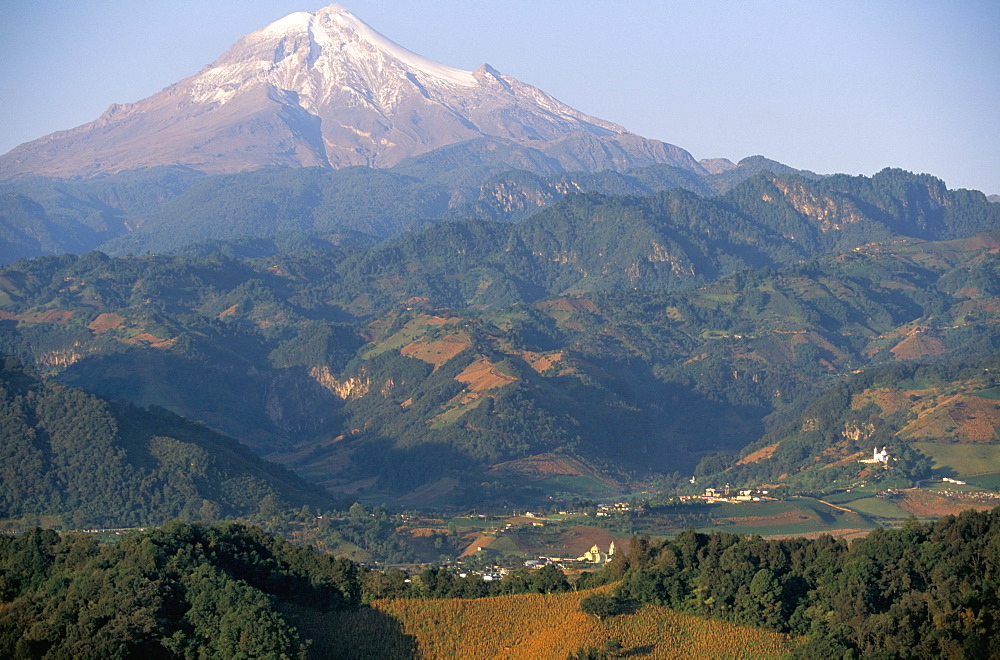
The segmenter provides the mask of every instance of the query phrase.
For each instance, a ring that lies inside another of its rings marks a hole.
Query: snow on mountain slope
[[[484,137],[509,140],[549,153],[567,168],[614,169],[664,162],[703,172],[701,166],[682,149],[631,134],[621,126],[579,112],[538,89],[484,65],[472,73],[431,61],[391,41],[339,6],[333,5],[313,13],[297,12],[243,38],[202,71],[136,103],[112,106],[96,121],[19,146],[0,159],[0,177],[29,173],[63,176],[87,175],[162,165],[183,165],[214,174],[273,166],[391,166],[407,158],[444,146]]]

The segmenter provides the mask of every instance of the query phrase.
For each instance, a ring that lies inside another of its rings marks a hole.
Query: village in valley
[[[776,486],[702,485],[696,477],[689,478],[681,494],[643,490],[612,502],[578,501],[551,505],[548,510],[507,510],[490,515],[473,512],[436,522],[426,519],[410,523],[415,527],[447,527],[453,538],[454,556],[441,555],[439,564],[461,577],[480,577],[487,582],[497,581],[514,571],[530,571],[552,566],[569,574],[598,569],[622,553],[633,536],[672,536],[691,529],[704,533],[722,531],[777,536],[829,534],[852,539],[875,528],[899,526],[912,517],[938,516],[971,506],[995,506],[997,494],[967,485],[963,479],[939,475],[920,484],[897,484],[899,459],[888,446],[875,446],[868,455],[851,457],[860,471],[842,487],[813,495],[801,492],[793,495]]]

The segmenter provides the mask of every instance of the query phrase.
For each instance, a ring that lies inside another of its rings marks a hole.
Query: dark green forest
[[[617,591],[618,599],[660,604],[678,610],[808,637],[808,641],[797,650],[796,657],[911,658],[986,658],[1000,655],[1000,607],[996,595],[1000,590],[1000,510],[983,513],[968,512],[923,525],[912,520],[899,529],[877,530],[850,544],[826,536],[815,539],[766,540],[720,533],[709,535],[688,532],[670,540],[635,539],[626,553],[609,567],[611,577],[622,581]]]
[[[265,461],[234,440],[162,409],[142,409],[126,402],[111,403],[75,388],[69,388],[29,373],[12,357],[0,361],[0,509],[4,518],[58,517],[61,528],[138,526],[158,524],[177,517],[209,521],[258,513],[272,499],[291,507],[330,505],[335,501],[328,493],[274,464]]]
[[[276,657],[307,657],[308,641],[299,636],[294,617],[282,609],[287,604],[321,612],[358,606],[361,594],[358,565],[293,545],[250,528],[229,524],[209,528],[173,522],[161,529],[129,537],[111,545],[98,545],[92,538],[36,529],[14,537],[0,536],[0,656],[14,658],[47,657]]]

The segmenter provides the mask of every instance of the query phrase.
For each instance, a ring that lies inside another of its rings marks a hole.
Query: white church
[[[615,545],[613,540],[608,549],[607,553],[602,553],[597,544],[594,544],[590,550],[581,557],[577,558],[578,561],[584,561],[592,563],[607,563],[612,559],[615,553]]]

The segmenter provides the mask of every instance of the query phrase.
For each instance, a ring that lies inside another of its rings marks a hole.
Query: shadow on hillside
[[[345,660],[356,660],[393,659],[406,660],[418,657],[418,647],[416,638],[405,633],[400,622],[386,613],[371,607],[362,607],[356,610],[325,612],[320,612],[299,606],[293,606],[295,613],[293,620],[302,638],[309,640],[308,657],[315,658]]]
[[[637,600],[629,599],[622,599],[617,601],[615,612],[616,615],[633,615],[645,605]]]
[[[649,644],[651,645],[637,646],[621,653],[619,657],[642,657],[651,655],[655,650],[655,645]]]

